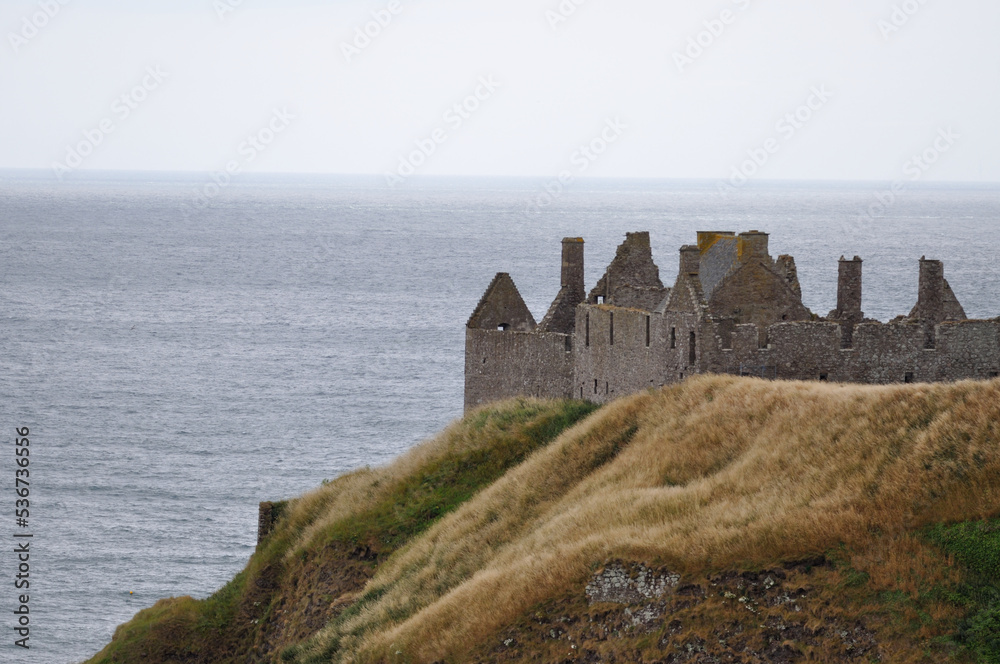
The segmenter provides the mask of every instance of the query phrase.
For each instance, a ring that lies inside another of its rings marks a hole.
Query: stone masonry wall
[[[795,322],[775,324],[764,331],[764,347],[756,324],[737,325],[724,334],[724,324],[712,321],[700,325],[695,315],[671,312],[660,314],[603,306],[581,306],[578,310],[577,328],[579,336],[574,355],[574,397],[600,403],[643,390],[678,382],[695,373],[739,374],[781,379],[881,384],[993,378],[1000,372],[1000,320],[949,322],[937,326],[937,348],[924,349],[924,328],[916,323],[867,323],[855,327],[853,348],[842,348],[842,325],[826,322]],[[694,363],[691,359],[690,333],[695,333]],[[649,323],[649,346],[645,345],[647,319]],[[613,318],[614,344],[610,341]]]
[[[522,395],[549,398],[567,398],[572,396],[573,336],[555,333],[532,333],[466,328],[465,408],[470,408],[495,401]]]
[[[926,329],[920,322],[864,323],[854,327],[852,348],[843,348],[841,324],[828,322],[791,322],[772,325],[761,332],[755,324],[730,325],[725,321],[700,321],[697,314],[674,312],[658,313],[601,305],[582,305],[577,308],[576,335],[467,329],[466,368],[466,408],[520,395],[560,398],[572,397],[602,403],[646,389],[676,383],[695,373],[739,374],[781,379],[882,384],[995,378],[1000,372],[1000,320],[945,322],[935,327],[936,346],[926,349]],[[695,334],[693,360],[690,334]]]
[[[945,322],[936,328],[937,343],[934,349],[925,348],[925,329],[917,322],[860,324],[854,328],[853,348],[841,348],[841,325],[822,322],[799,322],[774,325],[767,329],[767,347],[757,348],[758,334],[755,325],[739,325],[733,335],[732,349],[726,350],[719,345],[710,351],[705,370],[721,373],[734,373],[741,367],[749,374],[755,369],[767,367],[766,375],[782,379],[819,380],[881,384],[908,382],[934,382],[967,379],[989,379],[1000,373],[1000,320]]]
[[[604,306],[583,305],[578,308],[574,360],[575,397],[599,403],[607,402],[624,395],[677,382],[687,375],[699,372],[700,352],[696,341],[695,361],[691,363],[689,342],[691,331],[700,337],[697,317],[693,314],[672,313],[666,316],[652,312]]]

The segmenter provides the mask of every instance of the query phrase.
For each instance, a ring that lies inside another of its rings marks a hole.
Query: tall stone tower
[[[539,326],[539,331],[571,334],[575,331],[576,307],[586,298],[584,275],[584,239],[578,237],[562,239],[561,287],[559,292]]]
[[[561,287],[567,289],[571,292],[581,294],[577,304],[585,298],[584,253],[584,239],[578,238],[563,238],[562,243],[562,254]]]
[[[943,272],[943,263],[938,260],[928,260],[923,256],[920,261],[918,293],[917,316],[925,330],[925,348],[936,348],[935,326],[944,320],[945,316],[944,312],[945,284]]]
[[[853,333],[855,325],[863,322],[864,318],[862,307],[862,259],[856,255],[851,261],[842,256],[839,262],[837,308],[831,318],[840,321],[842,331],[841,342],[842,348],[851,348],[853,344]]]

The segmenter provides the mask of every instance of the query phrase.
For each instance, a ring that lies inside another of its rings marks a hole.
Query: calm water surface
[[[462,414],[463,325],[495,271],[509,271],[539,321],[558,289],[561,237],[586,237],[588,287],[596,282],[626,231],[649,230],[663,282],[673,283],[679,245],[693,242],[695,230],[763,230],[771,233],[771,253],[795,255],[806,304],[822,315],[835,307],[837,260],[841,255],[865,257],[865,312],[883,320],[909,311],[916,299],[917,261],[922,255],[945,260],[946,276],[971,317],[1000,315],[1000,189],[938,187],[907,191],[883,216],[858,223],[858,213],[873,203],[873,185],[760,185],[723,197],[711,183],[606,182],[580,185],[541,209],[531,207],[541,190],[537,181],[446,180],[415,182],[396,192],[362,179],[259,179],[230,186],[202,210],[191,205],[199,179],[101,176],[59,184],[42,175],[7,173],[0,175],[0,437],[2,550],[13,540],[13,427],[28,426],[32,432],[31,652],[25,657],[10,645],[14,563],[9,553],[0,557],[0,659],[57,664],[81,661],[103,647],[119,624],[160,598],[179,595],[208,596],[244,566],[255,546],[257,502],[292,497],[353,468],[385,463]]]

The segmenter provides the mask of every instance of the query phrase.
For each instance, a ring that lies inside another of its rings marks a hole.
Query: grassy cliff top
[[[512,401],[478,410],[388,467],[351,473],[285,505],[275,529],[258,548],[246,570],[209,600],[166,599],[123,626],[94,662],[226,662],[719,661],[730,650],[743,661],[791,661],[816,655],[823,661],[1000,661],[998,531],[991,520],[1000,510],[1000,382],[879,387],[763,381],[711,376],[623,399],[599,409],[579,402]],[[592,590],[605,582],[639,590],[619,593]]]

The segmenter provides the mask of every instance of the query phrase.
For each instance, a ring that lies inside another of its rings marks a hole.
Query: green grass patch
[[[597,405],[572,400],[554,405],[537,402],[517,402],[511,407],[479,411],[468,424],[473,431],[489,430],[492,434],[490,444],[476,449],[447,453],[393,486],[386,499],[371,509],[332,524],[324,533],[328,542],[336,541],[357,544],[377,544],[382,554],[394,551],[499,478],[510,469],[520,464],[532,453],[552,441],[566,429],[595,411]]]
[[[443,453],[391,488],[385,500],[368,510],[336,522],[302,552],[301,560],[323,555],[326,544],[373,544],[383,559],[538,450],[597,409],[597,405],[573,401],[551,402],[516,400],[481,410],[459,425],[476,440],[472,448]],[[243,664],[259,632],[259,625],[271,615],[272,603],[283,585],[286,554],[310,523],[289,523],[287,502],[273,503],[275,529],[258,547],[247,568],[212,596],[202,601],[185,598],[166,600],[140,613],[117,631],[114,640],[88,664],[122,664],[141,661],[150,664],[182,661],[197,664]],[[343,617],[354,615],[365,605],[377,599],[381,592],[375,589],[343,613]],[[301,648],[291,647],[279,655],[284,662],[296,656]]]
[[[966,581],[961,587],[949,593],[949,599],[966,608],[967,615],[960,625],[955,640],[972,660],[986,664],[1000,664],[1000,520],[989,520],[959,523],[951,525],[940,524],[927,529],[928,538],[952,556],[966,572]]]

